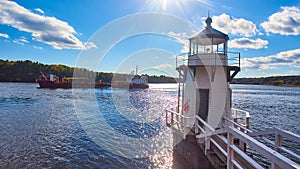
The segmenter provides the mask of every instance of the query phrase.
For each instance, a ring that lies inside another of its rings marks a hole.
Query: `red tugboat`
[[[37,79],[37,83],[39,83],[40,88],[47,88],[54,89],[61,88],[65,89],[74,88],[104,88],[111,87],[111,84],[109,83],[105,83],[101,80],[99,80],[99,83],[90,83],[88,79],[83,77],[84,78],[63,77],[61,82],[59,79],[59,77],[53,74],[48,74],[44,72],[41,71],[40,74],[39,78]]]

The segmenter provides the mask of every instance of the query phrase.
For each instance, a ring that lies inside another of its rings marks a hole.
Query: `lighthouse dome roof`
[[[229,40],[229,38],[227,34],[225,34],[222,32],[215,29],[211,27],[212,20],[209,16],[206,20],[206,22],[207,26],[202,30],[191,37],[188,39],[195,42],[199,45],[215,45],[223,43]]]

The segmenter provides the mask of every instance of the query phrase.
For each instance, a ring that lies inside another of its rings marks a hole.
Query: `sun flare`
[[[162,8],[165,12],[167,6],[168,0],[162,0]]]

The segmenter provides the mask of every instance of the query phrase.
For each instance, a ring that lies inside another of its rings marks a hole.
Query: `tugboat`
[[[75,77],[77,78],[69,77],[63,77],[61,82],[59,79],[59,77],[53,74],[48,74],[44,72],[43,73],[41,70],[40,75],[36,81],[39,83],[40,88],[47,88],[54,89],[61,88],[65,89],[76,88],[104,88],[111,87],[111,84],[109,83],[104,83],[103,80],[99,80],[99,82],[97,83],[90,83],[88,79],[89,78],[81,77]]]
[[[135,89],[145,89],[149,88],[148,82],[148,78],[149,77],[145,76],[138,75],[138,67],[136,67],[136,72],[134,76],[134,70],[131,76],[126,79],[128,80],[117,80],[117,78],[114,79],[112,83],[112,87],[114,88]]]

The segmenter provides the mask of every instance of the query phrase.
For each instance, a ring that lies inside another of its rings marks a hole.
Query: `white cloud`
[[[173,65],[169,64],[162,64],[158,65],[152,67],[158,69],[172,68],[173,68]]]
[[[296,67],[300,66],[300,49],[296,49],[294,50],[285,51],[275,54],[276,55],[267,56],[263,57],[263,56],[251,58],[245,58],[241,59],[241,62],[242,68],[259,69],[273,69],[283,65],[285,66]]]
[[[233,8],[230,6],[222,5],[222,8],[224,8],[228,10],[229,10]]]
[[[39,50],[43,49],[43,48],[39,46],[35,46],[34,44],[33,48],[35,49],[39,49]]]
[[[43,10],[39,8],[35,8],[34,10],[42,14],[44,14],[44,11]]]
[[[299,71],[295,70],[291,70],[287,72],[290,74],[294,74],[296,75],[300,74],[300,71],[298,70]],[[299,68],[300,68],[300,67],[299,66]]]
[[[9,35],[8,34],[0,33],[0,37],[2,37],[8,39],[9,37]]]
[[[33,13],[30,11],[19,5],[15,2],[11,1],[0,1],[0,24],[5,24],[15,28],[21,31],[28,32],[32,34],[32,39],[41,42],[45,43],[51,46],[56,49],[71,49],[86,50],[92,47],[95,47],[95,43],[94,45],[87,44],[87,46],[77,38],[73,35],[77,33],[76,32],[73,27],[66,22],[60,20],[54,17],[43,16]]]
[[[183,53],[187,53],[189,50],[189,43],[188,36],[186,32],[179,33],[169,32],[168,35],[169,36],[173,38],[179,43],[183,45],[183,47],[181,51]]]
[[[95,43],[91,42],[85,42],[84,45],[87,49],[96,48],[97,48],[97,45]]]
[[[297,7],[281,7],[282,10],[283,11],[272,14],[268,19],[268,21],[261,23],[261,25],[265,30],[267,33],[271,33],[285,35],[299,35],[300,33],[300,9]]]
[[[18,44],[23,45],[26,43],[30,43],[29,42],[25,37],[20,37],[22,38],[13,40],[13,42]]]
[[[212,19],[212,27],[222,32],[227,34],[238,35],[249,37],[256,35],[256,34],[260,32],[257,29],[255,24],[251,21],[249,21],[243,18],[239,18],[239,19],[231,17],[227,14],[224,13],[218,16],[213,16]]]
[[[255,39],[243,38],[237,38],[239,39],[234,39],[229,41],[228,46],[231,48],[243,48],[248,49],[246,48],[252,49],[256,49],[267,48],[267,46],[269,42],[267,40],[263,40],[259,38]]]

